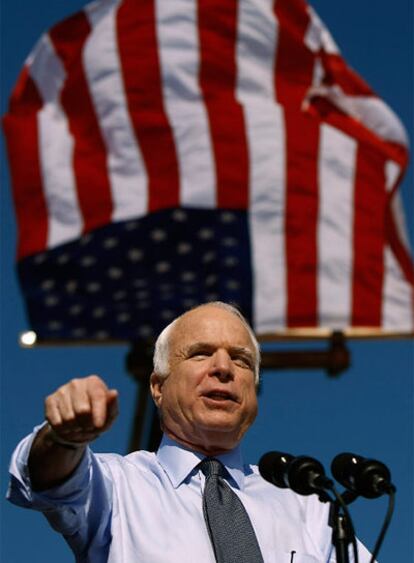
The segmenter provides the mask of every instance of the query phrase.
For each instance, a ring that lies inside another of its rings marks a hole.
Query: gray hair
[[[159,376],[164,379],[168,377],[170,368],[169,363],[170,341],[172,332],[178,321],[187,314],[188,311],[175,319],[165,327],[156,340],[153,358],[154,372]],[[253,331],[247,321],[237,308],[229,304],[218,301],[198,305],[189,311],[202,307],[209,306],[213,306],[227,311],[238,317],[241,322],[246,329],[251,339],[253,345],[255,356],[254,374],[255,376],[255,384],[258,385],[259,381],[259,373],[261,357],[259,344]]]

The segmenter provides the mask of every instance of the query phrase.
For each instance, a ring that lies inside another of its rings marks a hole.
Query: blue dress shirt
[[[95,454],[88,448],[74,474],[63,485],[38,493],[31,489],[27,465],[28,456],[35,432],[18,445],[11,460],[8,499],[16,504],[42,511],[54,529],[63,534],[75,554],[77,563],[214,563],[214,555],[202,513],[202,494],[205,478],[197,466],[204,455],[185,448],[164,436],[157,454],[139,450],[124,457],[116,454]],[[331,544],[331,529],[327,523],[329,507],[319,501],[316,495],[306,497],[272,486],[259,475],[256,466],[244,465],[239,448],[218,457],[230,472],[229,483],[243,503],[253,524],[265,563],[291,563],[293,554],[293,563],[334,563],[335,559]],[[368,563],[370,557],[363,545],[359,544],[359,563]]]

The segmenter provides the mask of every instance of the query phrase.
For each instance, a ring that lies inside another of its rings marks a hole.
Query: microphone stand
[[[349,545],[355,542],[355,538],[352,524],[350,523],[348,515],[344,508],[348,504],[354,500],[358,496],[353,494],[347,494],[346,492],[342,494],[343,501],[342,505],[337,498],[334,502],[331,500],[328,524],[332,529],[332,543],[335,548],[337,563],[349,563]]]

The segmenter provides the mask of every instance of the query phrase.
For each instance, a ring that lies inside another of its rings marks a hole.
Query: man
[[[135,452],[125,457],[113,454],[93,454],[87,444],[110,427],[117,414],[117,391],[109,389],[98,376],[73,380],[48,397],[45,402],[46,424],[20,443],[12,458],[9,497],[14,503],[43,511],[53,527],[64,535],[79,562],[143,563],[180,562],[214,563],[218,548],[208,517],[210,508],[203,492],[210,478],[200,464],[204,458],[219,460],[225,468],[223,478],[242,502],[253,534],[250,544],[258,545],[257,558],[243,557],[248,562],[301,563],[334,561],[331,544],[331,530],[327,524],[328,506],[320,502],[315,495],[302,497],[288,490],[277,489],[262,479],[255,468],[243,464],[239,447],[241,439],[256,417],[257,409],[256,389],[260,358],[259,347],[252,331],[236,309],[222,303],[213,303],[200,306],[178,318],[161,333],[156,344],[151,385],[152,396],[159,410],[164,437],[157,453]],[[359,562],[368,563],[369,555],[361,544]],[[237,546],[247,532],[234,532],[233,544]],[[232,563],[241,559],[228,556],[224,561]]]

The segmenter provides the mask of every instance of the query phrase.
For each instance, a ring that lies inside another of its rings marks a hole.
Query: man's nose
[[[233,377],[233,363],[231,358],[229,354],[226,350],[219,349],[213,354],[212,358],[211,371],[211,375],[217,376],[221,379],[228,379]]]

